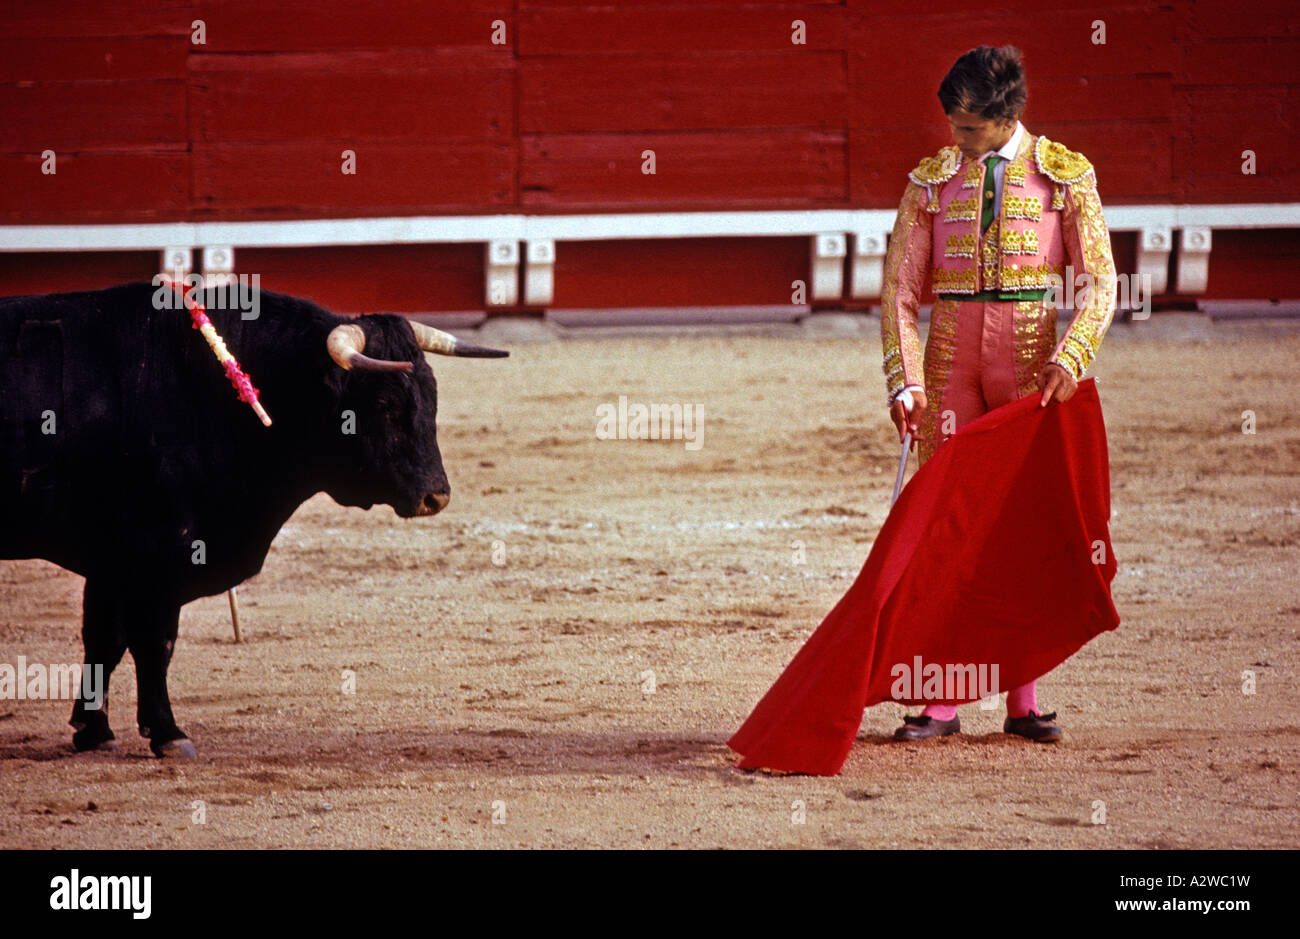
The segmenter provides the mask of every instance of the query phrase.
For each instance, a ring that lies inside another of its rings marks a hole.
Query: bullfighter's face
[[[992,120],[971,112],[958,109],[947,114],[954,144],[961,150],[963,161],[974,160],[989,152],[998,150],[1008,142],[1014,133],[1018,118],[1007,118]]]

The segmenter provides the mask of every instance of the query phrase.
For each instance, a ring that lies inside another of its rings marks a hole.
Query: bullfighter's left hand
[[[1078,382],[1064,367],[1056,363],[1049,363],[1038,376],[1037,383],[1042,393],[1040,407],[1046,406],[1049,401],[1054,400],[1063,402],[1068,400],[1077,392]]]

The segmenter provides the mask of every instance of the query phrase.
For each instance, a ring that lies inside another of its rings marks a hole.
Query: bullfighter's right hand
[[[900,444],[909,431],[913,437],[913,447],[919,430],[919,423],[921,416],[927,405],[926,395],[923,391],[917,390],[910,393],[913,399],[913,407],[910,412],[906,409],[905,404],[902,400],[897,400],[891,405],[890,416],[898,429]]]

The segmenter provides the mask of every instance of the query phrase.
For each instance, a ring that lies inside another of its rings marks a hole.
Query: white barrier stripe
[[[549,239],[558,241],[657,238],[811,235],[828,232],[891,231],[895,210],[811,210],[803,211],[624,213],[568,215],[529,215],[431,216],[231,222],[184,222],[170,223],[0,226],[0,252],[160,250],[166,246],[301,247],[374,244],[451,243]],[[1132,231],[1155,227],[1203,226],[1215,229],[1300,228],[1300,203],[1110,206],[1104,212],[1112,231]]]

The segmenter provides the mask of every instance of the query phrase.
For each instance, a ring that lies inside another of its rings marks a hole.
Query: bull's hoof
[[[73,739],[74,749],[78,752],[117,752],[119,748],[118,744],[110,730],[104,737],[104,731],[98,730],[93,731],[88,729],[74,733]]]
[[[120,748],[116,740],[105,740],[97,744],[89,746],[77,746],[74,741],[74,748],[80,753],[102,753],[109,754],[119,752]]]
[[[169,758],[190,759],[197,758],[197,750],[190,740],[186,738],[179,738],[159,744],[151,743],[150,746],[155,755],[161,758]]]

